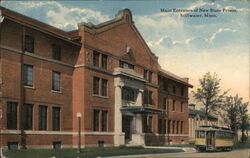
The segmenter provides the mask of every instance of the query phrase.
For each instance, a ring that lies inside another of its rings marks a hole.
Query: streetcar
[[[195,146],[198,151],[226,151],[224,150],[230,151],[233,149],[234,141],[234,134],[230,129],[226,128],[219,127],[215,126],[200,126],[195,132]]]

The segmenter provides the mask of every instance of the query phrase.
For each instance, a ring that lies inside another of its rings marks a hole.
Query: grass
[[[250,149],[250,141],[245,141],[247,142],[238,142],[234,144],[234,149]]]
[[[55,150],[51,149],[38,149],[18,150],[6,150],[4,151],[4,155],[8,158],[47,158],[55,156],[57,158],[77,158],[75,157],[84,158],[92,158],[101,157],[114,156],[125,155],[146,154],[152,154],[167,153],[184,152],[180,149],[151,149],[139,147],[108,147],[106,148],[87,148],[80,150],[83,151],[79,154],[76,153],[76,149],[59,149]]]

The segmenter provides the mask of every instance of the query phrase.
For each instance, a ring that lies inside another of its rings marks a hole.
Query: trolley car
[[[233,146],[234,139],[234,135],[232,131],[227,128],[218,127],[214,126],[200,126],[196,131],[195,140],[195,144],[196,148],[200,151],[219,151],[226,150],[231,151]]]

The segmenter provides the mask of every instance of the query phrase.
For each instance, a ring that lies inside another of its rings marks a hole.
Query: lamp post
[[[81,113],[77,113],[78,125],[78,142],[77,153],[81,153],[81,115],[82,117]]]
[[[0,145],[1,145],[0,152],[0,158],[5,157],[3,156],[2,145],[2,126],[3,128],[2,123],[2,109],[0,109],[0,113],[1,125],[1,129],[0,133],[1,131],[0,135],[1,133],[0,138],[0,142],[1,140]],[[1,105],[1,104],[0,103],[0,105]]]

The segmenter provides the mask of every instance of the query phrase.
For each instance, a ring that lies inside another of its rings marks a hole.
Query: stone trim
[[[63,131],[40,131],[36,130],[36,131],[29,130],[25,130],[25,134],[40,135],[77,135],[78,133],[79,132]],[[115,134],[112,132],[81,132],[81,135],[103,135],[108,136],[106,135],[111,135],[111,136]],[[3,134],[21,134],[21,131],[19,130],[2,130],[0,133]]]

